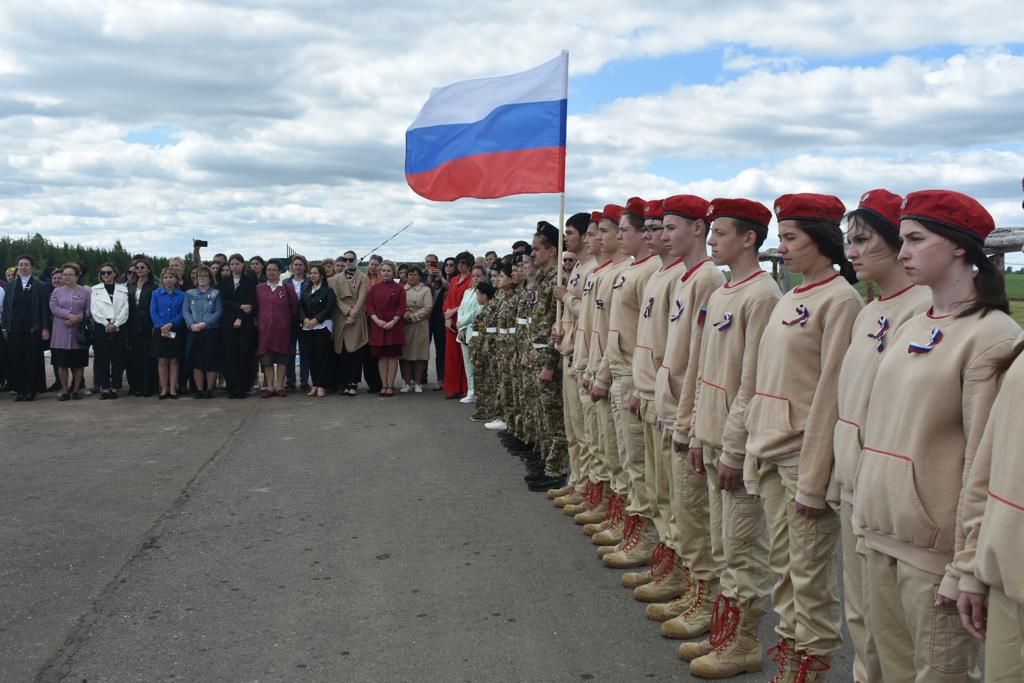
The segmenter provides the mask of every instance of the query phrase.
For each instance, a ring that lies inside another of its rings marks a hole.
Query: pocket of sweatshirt
[[[888,535],[919,548],[934,548],[940,530],[926,512],[917,490],[914,464],[910,459],[900,455],[881,452],[865,447],[856,486],[855,506],[860,509],[859,516],[867,528]]]
[[[729,405],[725,390],[720,386],[701,380],[699,402],[696,408],[696,423],[699,439],[701,433],[708,437],[711,444],[720,444],[729,411]]]
[[[797,433],[792,426],[790,414],[790,403],[787,398],[771,396],[759,393],[755,393],[747,407],[744,423],[749,435],[749,440],[758,444],[769,447],[793,438]]]

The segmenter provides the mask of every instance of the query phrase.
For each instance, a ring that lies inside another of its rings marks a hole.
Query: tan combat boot
[[[661,633],[663,637],[682,640],[689,640],[701,636],[710,630],[713,607],[713,601],[711,597],[711,587],[708,582],[697,580],[695,584],[693,600],[689,608],[677,617],[663,623],[661,627]]]
[[[549,500],[553,500],[559,497],[567,495],[570,493],[575,491],[575,485],[571,483],[567,483],[565,486],[547,491],[546,495]]]
[[[575,505],[584,502],[584,496],[575,490],[573,490],[566,494],[558,497],[553,500],[553,505],[558,508],[564,508],[568,505]]]
[[[659,542],[652,554],[648,567],[639,572],[626,572],[622,577],[622,583],[624,587],[631,588],[635,588],[651,582],[657,578],[656,571],[661,565],[660,564],[663,560],[663,555],[669,548],[663,543]]]
[[[570,503],[563,507],[563,513],[569,516],[574,516],[589,509],[594,496],[594,491],[596,484],[588,479],[585,485],[582,495],[582,500],[578,503]]]
[[[734,677],[741,674],[758,672],[762,670],[762,653],[757,637],[758,628],[764,611],[748,607],[740,609],[734,601],[720,595],[716,600],[710,642],[711,651],[691,660],[690,669],[691,674],[699,678],[710,679],[722,679]],[[685,659],[683,649],[691,643],[683,643],[680,647],[680,657]]]
[[[598,523],[591,523],[583,525],[583,533],[588,536],[593,536],[598,533],[604,531],[617,525],[622,517],[621,513],[624,508],[624,500],[621,496],[612,493],[609,502],[604,518]]]
[[[674,552],[669,549],[661,561],[661,566],[656,572],[655,580],[634,590],[634,596],[636,600],[649,603],[670,601],[681,596],[688,590],[690,582],[688,572],[682,567],[678,565]]]
[[[605,565],[612,568],[623,569],[638,567],[648,564],[658,542],[656,533],[650,520],[633,514],[629,519],[640,521],[634,522],[635,530],[631,536],[625,536],[622,545],[622,550],[606,555],[602,559]]]
[[[594,496],[592,499],[592,506],[585,511],[575,515],[574,519],[576,523],[582,525],[599,523],[604,519],[613,495],[609,488],[605,482],[598,482],[595,486]]]
[[[793,678],[793,683],[817,683],[827,681],[829,671],[831,667],[831,656],[822,656],[812,655],[804,651],[798,651],[796,655],[798,657],[795,674]]]
[[[682,595],[678,598],[669,602],[648,604],[645,610],[645,617],[653,621],[666,622],[682,614],[689,609],[696,594],[696,583],[688,569],[682,566],[686,579],[686,586]]]
[[[794,683],[800,663],[800,658],[795,649],[795,645],[794,641],[788,639],[784,639],[779,641],[776,645],[769,649],[767,653],[778,665],[778,669],[776,673],[769,682],[771,683]]]

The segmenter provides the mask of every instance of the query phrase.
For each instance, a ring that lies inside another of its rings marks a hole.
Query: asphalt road
[[[676,641],[663,640],[614,571],[603,567],[580,527],[522,484],[522,465],[503,450],[494,436],[468,420],[470,408],[429,393],[380,399],[376,396],[230,400],[95,399],[58,403],[52,394],[28,405],[0,397],[5,448],[0,458],[0,681],[578,681],[688,680],[686,665],[675,657]],[[851,681],[848,649],[837,658],[830,681]],[[766,660],[764,673],[741,680],[768,681],[774,666]],[[763,643],[772,644],[771,624],[763,625]]]

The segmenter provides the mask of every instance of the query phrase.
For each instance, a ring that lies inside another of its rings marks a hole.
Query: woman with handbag
[[[150,315],[152,326],[152,341],[151,352],[158,362],[158,372],[160,384],[160,399],[177,399],[178,365],[183,353],[185,332],[183,313],[185,293],[178,288],[179,280],[176,271],[169,267],[161,272],[161,287],[151,294]]]
[[[101,400],[114,399],[118,398],[118,391],[122,389],[122,381],[126,363],[126,334],[124,329],[129,317],[129,298],[127,285],[115,282],[118,274],[115,267],[109,262],[101,265],[99,271],[100,283],[92,287],[90,295],[91,299],[92,336],[94,351],[94,360]]]
[[[84,369],[88,364],[88,326],[83,324],[90,315],[91,290],[77,284],[82,269],[75,263],[65,263],[62,267],[62,286],[53,291],[50,297],[50,310],[54,319],[53,331],[50,346],[61,385],[59,400],[65,401],[71,398],[78,400],[82,398],[81,392]],[[69,373],[73,381],[69,385]]]

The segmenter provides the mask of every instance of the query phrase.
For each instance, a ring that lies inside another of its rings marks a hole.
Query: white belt
[[[486,333],[495,333],[499,330],[498,329],[497,327],[488,327],[484,329]]]
[[[507,335],[510,331],[506,328],[498,328],[498,333],[502,335]]]
[[[526,318],[517,318],[517,323],[520,325],[524,325],[529,324],[529,320]]]
[[[511,327],[507,329],[509,333],[512,334],[516,333],[516,332],[518,328],[516,327]]]
[[[529,316],[527,319],[527,324],[532,324],[532,316]]]
[[[544,349],[549,347],[549,344],[535,343],[533,345],[533,349]]]

